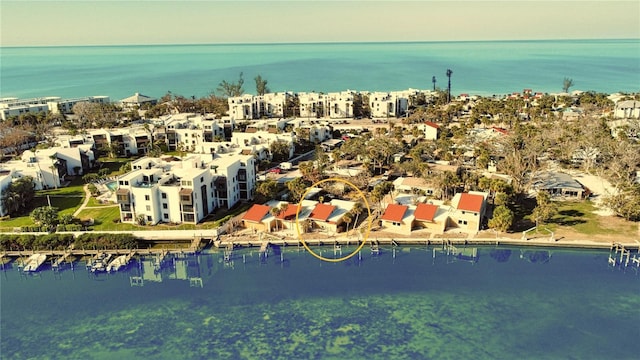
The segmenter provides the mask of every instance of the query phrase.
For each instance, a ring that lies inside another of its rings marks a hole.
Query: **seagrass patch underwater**
[[[506,248],[479,248],[472,258],[469,251],[452,256],[434,248],[385,248],[378,257],[363,250],[362,255],[338,264],[323,263],[303,251],[274,248],[269,259],[260,258],[256,250],[237,250],[232,262],[225,262],[221,253],[215,252],[171,260],[163,269],[153,270],[145,259],[131,265],[127,272],[93,275],[80,266],[57,273],[47,269],[34,276],[26,276],[10,267],[1,274],[2,359],[82,358],[86,359],[143,358],[171,359],[182,358],[298,359],[315,358],[350,359],[450,359],[571,358],[590,359],[634,357],[633,341],[639,336],[637,310],[640,303],[640,278],[635,270],[607,267],[607,251],[582,251]],[[142,278],[141,286],[132,286],[132,278]]]

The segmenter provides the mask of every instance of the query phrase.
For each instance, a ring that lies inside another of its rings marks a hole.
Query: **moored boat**
[[[26,262],[26,264],[23,269],[24,272],[33,272],[37,271],[42,264],[46,261],[46,255],[44,254],[34,254],[30,256]]]
[[[112,254],[108,254],[102,253],[97,256],[97,257],[93,262],[91,266],[91,272],[103,272],[107,270],[107,266],[112,257]]]
[[[128,265],[130,258],[128,255],[121,255],[117,257],[114,260],[109,263],[106,270],[107,272],[118,271]]]

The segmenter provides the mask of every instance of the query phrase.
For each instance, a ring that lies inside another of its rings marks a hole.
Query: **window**
[[[169,219],[169,215],[166,213],[164,213],[163,216],[164,219]]]
[[[152,217],[151,216],[147,216],[147,221],[150,222],[152,221]]]
[[[465,220],[458,220],[458,224],[461,225],[467,225],[467,221]]]
[[[146,211],[151,211],[151,206],[149,205],[146,206]]]
[[[200,180],[200,182],[204,182],[204,177],[201,177]]]
[[[150,196],[149,195],[145,195],[145,200],[148,201],[150,200]]]
[[[163,203],[162,206],[163,209],[168,209],[168,204],[167,203]]]
[[[161,196],[162,199],[166,199],[167,197],[166,193],[162,193]]]

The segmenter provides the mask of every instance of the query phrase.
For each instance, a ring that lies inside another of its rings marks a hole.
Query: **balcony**
[[[131,198],[130,193],[128,189],[119,189],[116,191],[117,203],[120,204],[130,204],[131,200]]]
[[[193,195],[193,189],[187,188],[186,188],[179,190],[180,202],[183,206],[186,205],[193,205],[193,198],[192,193]]]

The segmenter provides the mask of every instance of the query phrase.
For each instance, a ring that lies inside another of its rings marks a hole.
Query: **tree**
[[[565,77],[563,81],[563,86],[562,88],[564,93],[566,93],[570,90],[568,89],[574,85],[574,84],[573,80],[571,78]]]
[[[219,83],[217,90],[224,97],[232,97],[241,96],[244,92],[243,86],[244,82],[243,76],[243,72],[240,72],[238,82],[228,82],[225,80]]]
[[[536,227],[541,223],[545,223],[553,217],[557,211],[556,206],[551,201],[550,194],[545,191],[538,191],[536,198],[537,205],[534,209],[532,214],[532,218],[535,219]]]
[[[278,140],[271,143],[269,147],[270,152],[272,157],[272,161],[279,162],[285,161],[289,159],[290,151],[290,145],[287,141]]]
[[[256,86],[256,91],[257,95],[261,96],[265,94],[270,92],[270,90],[267,86],[268,81],[267,80],[262,78],[260,74],[254,78],[254,79]]]
[[[359,218],[360,214],[364,211],[362,204],[360,202],[356,202],[353,207],[350,211],[349,214],[353,217],[355,218],[354,225],[355,227],[358,223]]]
[[[306,191],[310,184],[309,184],[301,177],[300,177],[286,183],[286,185],[291,194],[292,200],[294,202],[300,201],[303,195]]]
[[[13,215],[17,214],[31,206],[32,203],[35,196],[35,184],[32,177],[28,176],[25,176],[13,182],[2,191],[2,198],[3,208],[7,211],[9,215]]]
[[[58,209],[53,207],[45,206],[36,208],[31,212],[30,217],[36,224],[44,226],[48,228],[54,225],[58,222]]]
[[[640,221],[640,184],[630,184],[618,189],[616,194],[604,198],[604,204],[619,216],[630,221]]]
[[[268,199],[272,199],[276,196],[277,192],[277,185],[278,185],[277,181],[276,181],[272,179],[267,179],[267,180],[260,182],[256,187],[256,194],[257,194],[263,197],[268,200]]]
[[[351,214],[349,213],[345,213],[342,218],[343,220],[346,224],[346,230],[347,234],[349,230],[349,226],[352,221],[353,223],[353,219]]]
[[[502,204],[494,209],[493,216],[488,222],[490,228],[501,232],[505,232],[512,226],[514,218],[514,214],[512,210]]]

